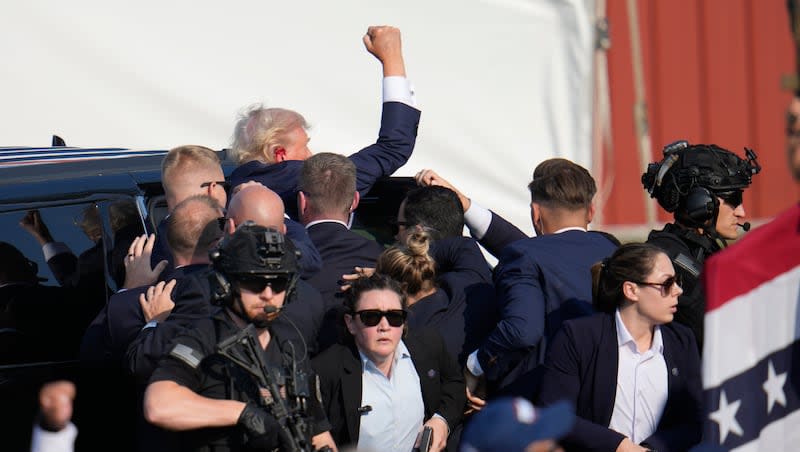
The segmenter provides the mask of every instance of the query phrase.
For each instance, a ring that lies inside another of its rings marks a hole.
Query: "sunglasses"
[[[646,282],[632,281],[636,284],[641,285],[645,285],[655,287],[659,287],[662,296],[667,296],[673,290],[673,286],[678,285],[679,287],[682,283],[681,276],[676,274],[665,279],[662,283]]]
[[[200,186],[201,188],[205,188],[214,185],[219,185],[223,187],[226,191],[229,187],[229,183],[226,181],[210,181],[208,182],[203,182]]]
[[[407,312],[404,310],[393,310],[383,311],[375,309],[356,311],[354,314],[360,317],[361,321],[365,326],[370,327],[376,326],[380,322],[382,317],[385,317],[390,326],[395,327],[399,327],[403,325],[407,317]]]
[[[743,203],[743,192],[740,190],[734,190],[734,191],[719,193],[716,195],[721,199],[727,204],[732,207],[737,207]]]
[[[280,293],[286,291],[290,283],[290,279],[284,276],[278,276],[270,278],[254,276],[252,277],[242,277],[236,280],[239,287],[253,293],[261,293],[268,287],[272,288],[273,293]]]

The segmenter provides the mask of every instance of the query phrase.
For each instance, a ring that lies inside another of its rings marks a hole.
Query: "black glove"
[[[247,446],[263,450],[271,450],[280,446],[282,442],[280,439],[281,427],[273,415],[251,403],[247,403],[245,408],[240,415],[237,424],[243,427],[247,435]]]

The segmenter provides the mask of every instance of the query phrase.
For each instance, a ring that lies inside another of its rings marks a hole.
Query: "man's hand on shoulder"
[[[363,38],[365,48],[383,64],[383,77],[396,76],[406,76],[402,50],[401,35],[399,29],[391,26],[370,26]]]

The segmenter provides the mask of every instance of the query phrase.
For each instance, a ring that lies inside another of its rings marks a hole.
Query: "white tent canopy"
[[[94,0],[67,2],[29,0],[6,5],[0,18],[0,48],[4,62],[0,91],[4,106],[0,120],[0,145],[48,145],[50,134],[59,134],[71,146],[112,146],[167,149],[182,144],[202,144],[216,149],[228,146],[237,111],[255,102],[298,110],[312,123],[312,150],[351,153],[376,140],[380,107],[380,65],[364,49],[360,39],[370,24],[392,24],[402,29],[407,69],[423,113],[415,155],[398,175],[412,175],[422,168],[434,168],[478,202],[499,212],[530,233],[527,186],[534,165],[548,157],[561,156],[591,166],[592,51],[593,0],[489,0],[374,2],[352,0],[293,2],[146,1],[123,3]]]

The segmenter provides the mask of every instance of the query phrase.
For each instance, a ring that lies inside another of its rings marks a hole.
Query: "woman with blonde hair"
[[[444,338],[448,351],[463,364],[467,353],[475,348],[487,333],[474,325],[482,325],[487,312],[492,313],[493,292],[488,267],[473,239],[462,237],[452,237],[439,240],[434,245],[428,232],[420,229],[408,234],[404,243],[389,248],[380,255],[376,264],[376,272],[391,277],[399,282],[408,300],[408,327],[412,330],[424,327],[436,328]]]

